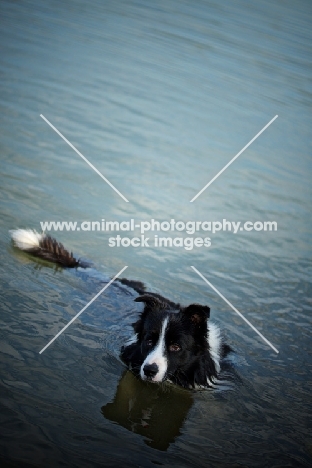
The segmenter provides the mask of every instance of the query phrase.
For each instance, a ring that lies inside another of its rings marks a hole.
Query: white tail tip
[[[18,230],[13,230],[9,231],[13,241],[16,247],[20,248],[22,250],[29,250],[31,249],[40,247],[40,241],[43,239],[44,235],[39,233],[35,230],[25,229],[16,229]]]

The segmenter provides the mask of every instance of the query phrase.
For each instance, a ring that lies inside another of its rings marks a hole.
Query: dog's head
[[[209,307],[196,304],[192,304],[184,308],[176,307],[161,298],[150,295],[144,295],[137,298],[136,302],[144,302],[145,306],[140,318],[134,325],[134,329],[137,335],[137,342],[140,347],[143,361],[140,368],[140,377],[151,382],[161,382],[167,379],[176,381],[178,379],[184,380],[196,365],[201,357],[208,351],[207,332],[207,323],[210,313]]]

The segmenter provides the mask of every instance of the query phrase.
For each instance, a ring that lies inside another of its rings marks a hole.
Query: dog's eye
[[[175,343],[173,345],[172,343],[169,347],[169,350],[173,352],[177,352],[181,350],[181,349],[180,345],[179,345]]]
[[[153,340],[152,339],[148,339],[147,341],[146,339],[146,346],[152,346],[153,344]]]

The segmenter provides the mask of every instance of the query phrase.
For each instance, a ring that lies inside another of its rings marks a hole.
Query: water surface
[[[0,144],[1,166],[1,369],[1,459],[11,466],[166,466],[170,467],[245,466],[251,467],[310,466],[312,461],[311,416],[311,123],[311,2],[229,2],[154,1],[99,2],[1,2],[0,40],[1,45]],[[113,285],[41,356],[38,351],[126,264],[126,277],[143,281],[150,289],[182,303],[197,302],[210,305],[212,318],[219,323],[236,352],[224,373],[225,384],[217,391],[190,393],[175,388],[144,385],[127,372],[119,358],[119,348],[131,332],[131,325],[140,309],[133,291]],[[89,271],[68,271],[34,260],[12,248],[8,230],[19,227],[40,229],[40,221],[152,220],[213,221],[277,221],[277,232],[210,232],[210,248],[113,248],[108,245],[109,233],[81,231],[53,233],[74,253],[94,263]],[[191,268],[192,264],[279,349],[279,355],[266,345]],[[40,117],[42,113],[130,201],[126,204]],[[278,119],[192,204],[190,200],[277,114]]]

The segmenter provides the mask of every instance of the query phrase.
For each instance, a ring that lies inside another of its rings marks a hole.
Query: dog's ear
[[[183,308],[183,313],[187,318],[195,326],[200,326],[207,323],[208,318],[209,320],[210,314],[210,309],[208,306],[204,306],[199,304],[192,304],[184,309]]]
[[[163,300],[162,302],[161,297],[159,297],[147,294],[138,297],[133,301],[138,302],[143,302],[145,305],[143,312],[142,312],[138,321],[132,324],[135,331],[139,336],[143,330],[143,326],[146,315],[151,311],[153,312],[156,311],[156,312],[166,307],[167,305]]]
[[[144,302],[147,308],[148,307],[150,309],[160,309],[165,308],[167,304],[157,297],[150,295],[142,295],[144,296],[140,296],[135,299],[136,302]]]

